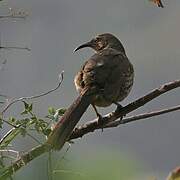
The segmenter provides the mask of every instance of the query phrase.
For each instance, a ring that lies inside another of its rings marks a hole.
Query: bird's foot
[[[121,111],[123,107],[122,105],[116,102],[115,103],[113,103],[117,105],[116,109],[114,113],[117,114],[118,112],[118,115]],[[124,120],[123,119],[123,117],[127,116],[125,115],[120,117],[120,121]]]
[[[115,112],[116,113],[120,112],[123,107],[122,105],[116,102],[114,104],[117,106]]]
[[[103,116],[102,118],[101,114],[99,114],[97,110],[95,105],[93,103],[92,105],[93,109],[94,109],[98,119],[97,124],[100,126],[102,126],[102,133],[103,131],[103,123],[104,125]]]
[[[103,117],[99,114],[97,114],[98,120],[98,125],[103,126],[104,122],[103,119]],[[103,127],[102,128],[102,133],[103,131]]]

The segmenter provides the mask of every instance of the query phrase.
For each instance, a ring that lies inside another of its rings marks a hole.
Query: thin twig
[[[17,158],[19,156],[19,152],[11,149],[7,149],[3,150],[0,150],[0,153],[5,153],[3,152],[9,153],[13,153],[17,155]]]
[[[21,131],[17,128],[20,128],[21,125],[17,126],[16,126],[9,130],[0,140],[0,146],[6,139],[6,137],[7,139],[9,135],[10,136],[16,129],[17,131],[16,135],[18,135],[20,132]],[[26,134],[28,136],[36,142],[36,143],[41,144],[42,144],[39,140],[29,133],[27,131]]]
[[[0,19],[6,19],[8,18],[19,19],[17,18],[22,19],[26,18],[26,16],[20,16],[16,15],[18,16],[8,15],[3,15],[5,16],[0,16]]]
[[[1,119],[2,121],[11,126],[15,128],[18,128],[20,126],[17,126],[4,119]]]
[[[125,118],[121,120],[118,120],[111,122],[104,127],[104,128],[117,127],[118,125],[125,124],[135,121],[144,119],[152,117],[157,116],[171,112],[180,110],[180,105],[176,106],[175,106],[165,109],[159,110],[146,113],[140,114],[133,116]]]
[[[14,128],[10,129],[0,140],[0,145],[4,140],[5,139],[16,129]]]
[[[4,108],[1,113],[2,113],[2,115],[6,112],[9,107],[15,103],[20,102],[27,100],[30,100],[35,99],[40,97],[45,96],[55,91],[61,86],[64,76],[64,71],[62,71],[59,76],[59,81],[56,87],[46,92],[41,93],[37,95],[26,97],[24,97],[16,98],[7,104]]]
[[[23,47],[13,46],[6,46],[8,47],[4,46],[0,46],[0,49],[4,49],[8,50],[15,49],[20,50],[24,50],[31,51],[31,49],[27,47]]]

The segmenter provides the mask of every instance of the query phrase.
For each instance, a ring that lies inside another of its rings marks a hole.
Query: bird
[[[133,66],[127,56],[124,48],[121,42],[117,37],[110,33],[104,33],[94,37],[89,41],[75,48],[74,52],[87,47],[92,48],[95,52],[83,65],[80,69],[75,76],[74,80],[75,86],[80,95],[77,98],[72,104],[66,111],[62,118],[56,124],[54,129],[47,139],[47,143],[53,147],[53,149],[60,149],[64,144],[71,134],[71,133],[82,116],[89,106],[92,105],[98,117],[98,124],[102,126],[103,122],[102,115],[98,112],[96,107],[106,107],[112,104],[117,104],[117,110],[122,107],[119,103],[127,97],[131,90],[133,85],[134,79],[134,70]]]
[[[96,106],[101,107],[106,107],[112,104],[116,104],[118,109],[122,107],[118,102],[124,100],[129,94],[133,84],[134,78],[134,71],[133,66],[130,62],[126,55],[125,49],[120,41],[113,35],[109,33],[105,33],[97,36],[90,41],[81,45],[74,50],[75,52],[85,47],[89,47],[95,50],[95,54],[86,61],[80,70],[76,75],[74,79],[75,87],[80,94],[85,88],[95,87],[100,90],[96,96],[91,104],[94,109],[99,121],[99,123],[103,123],[101,114],[97,110]]]

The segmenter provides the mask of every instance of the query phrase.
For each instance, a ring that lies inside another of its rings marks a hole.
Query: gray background
[[[10,6],[16,9],[21,8],[29,11],[29,17],[25,20],[5,20],[0,22],[1,42],[4,46],[27,46],[31,48],[31,52],[21,51],[7,51],[1,50],[0,55],[0,62],[7,58],[7,63],[3,70],[0,71],[0,93],[6,94],[12,97],[27,96],[40,93],[56,86],[59,72],[65,70],[62,88],[50,95],[35,101],[36,110],[41,116],[45,115],[49,106],[60,107],[68,107],[77,96],[73,82],[73,78],[83,62],[93,53],[91,49],[86,49],[73,55],[73,49],[80,44],[89,40],[96,34],[107,32],[111,32],[120,38],[125,47],[128,56],[135,68],[135,83],[132,91],[128,98],[121,103],[124,105],[133,100],[164,83],[172,80],[179,79],[180,75],[180,44],[180,21],[179,0],[164,1],[165,9],[158,8],[146,0],[110,0],[50,0],[33,0],[29,1],[19,0],[10,0],[1,3],[0,8],[1,14],[5,14]],[[109,130],[105,130],[102,134],[100,131],[87,136],[76,142],[71,153],[75,153],[79,151],[86,152],[92,149],[105,149],[110,147],[131,155],[140,161],[148,171],[155,173],[161,172],[166,174],[172,169],[180,164],[179,151],[180,153],[179,136],[179,111],[158,117],[154,117],[148,120],[133,123]],[[180,97],[179,90],[177,89],[158,98],[132,114],[168,107],[174,105],[179,104]],[[17,141],[19,149],[27,150],[32,145],[28,142],[21,139]],[[96,116],[90,107],[87,112],[83,117],[81,122],[93,119]],[[16,107],[12,107],[8,114],[16,115],[23,106],[19,105]],[[101,109],[101,113],[107,113],[115,107],[113,106],[106,109]]]

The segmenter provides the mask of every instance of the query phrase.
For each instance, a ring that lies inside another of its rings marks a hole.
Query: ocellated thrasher
[[[76,88],[80,94],[78,98],[74,102],[68,109],[60,120],[55,127],[55,131],[51,134],[48,139],[48,143],[53,144],[54,148],[57,149],[61,148],[70,135],[77,123],[90,104],[92,104],[96,112],[97,116],[101,119],[101,115],[97,111],[95,106],[104,107],[109,106],[114,103],[118,105],[118,103],[128,96],[133,84],[134,76],[134,72],[133,67],[126,55],[125,50],[118,38],[113,35],[108,33],[104,33],[94,38],[90,41],[82,45],[75,49],[75,51],[87,47],[89,47],[95,50],[95,54],[88,59],[77,74],[74,80]]]

